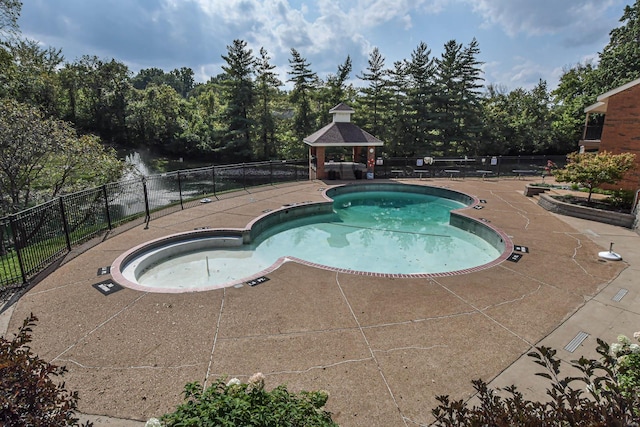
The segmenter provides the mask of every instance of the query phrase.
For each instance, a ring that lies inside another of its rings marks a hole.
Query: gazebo
[[[372,178],[375,164],[375,147],[384,146],[382,141],[350,122],[350,117],[355,111],[343,102],[328,111],[334,116],[332,122],[304,139],[303,142],[309,146],[309,179],[324,179],[328,178],[349,179],[359,178],[366,170],[368,178]],[[352,162],[341,161],[337,162],[333,161],[326,162],[326,151],[327,147],[352,147]],[[359,162],[363,146],[366,150],[366,165]]]

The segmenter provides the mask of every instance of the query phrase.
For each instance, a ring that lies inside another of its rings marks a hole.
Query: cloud
[[[588,45],[602,38],[614,25],[614,21],[608,15],[610,9],[622,10],[621,6],[622,0],[573,0],[569,1],[547,0],[464,0],[470,4],[473,11],[483,18],[485,27],[497,25],[510,37],[514,37],[519,34],[530,36],[561,35],[563,43],[569,46]]]

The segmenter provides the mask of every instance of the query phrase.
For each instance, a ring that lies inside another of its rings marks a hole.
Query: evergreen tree
[[[337,73],[328,75],[323,90],[318,91],[319,101],[318,103],[319,113],[318,127],[324,126],[331,120],[331,116],[329,110],[342,102],[350,103],[351,93],[354,89],[346,83],[352,70],[352,61],[349,55],[344,62],[338,66]]]
[[[432,105],[434,100],[435,88],[434,82],[435,68],[434,59],[430,56],[431,52],[426,43],[420,42],[411,54],[411,60],[407,64],[408,87],[407,94],[407,111],[411,120],[410,133],[412,137],[412,143],[404,153],[409,156],[428,154],[433,152],[434,147],[431,141],[432,137],[431,132],[434,127],[434,116],[432,112]]]
[[[262,156],[264,160],[272,158],[275,154],[275,123],[271,106],[273,97],[277,92],[282,83],[274,72],[275,66],[270,63],[270,57],[265,49],[261,47],[259,56],[256,66],[256,94],[259,100],[259,110],[257,122],[257,126],[260,140],[262,147]]]
[[[255,59],[252,54],[252,50],[247,48],[247,42],[236,39],[231,46],[227,46],[228,54],[222,56],[228,65],[221,67],[226,75],[226,80],[224,80],[226,108],[223,115],[227,126],[227,130],[223,141],[222,154],[225,158],[244,161],[252,158],[251,133],[254,123],[249,114],[254,102],[254,84],[252,77],[255,65]]]
[[[371,133],[376,136],[382,135],[381,129],[382,125],[382,117],[389,105],[388,101],[389,97],[387,86],[385,66],[385,59],[380,53],[376,46],[369,55],[367,71],[356,77],[368,83],[368,86],[360,89],[363,94],[361,101],[365,108],[361,115],[365,117]]]
[[[303,138],[311,134],[314,130],[314,119],[311,107],[311,99],[314,90],[314,86],[313,82],[317,79],[316,73],[312,72],[310,68],[310,64],[296,49],[292,48],[291,53],[292,57],[288,60],[291,68],[289,72],[289,82],[293,82],[294,86],[291,92],[291,100],[295,107],[294,121],[293,128],[295,137],[301,142]]]
[[[392,69],[388,71],[389,107],[389,115],[388,126],[385,126],[386,132],[382,132],[381,139],[387,142],[384,149],[393,157],[402,156],[407,155],[415,150],[414,145],[413,135],[411,131],[412,123],[412,115],[406,111],[412,107],[407,104],[408,99],[407,94],[409,86],[407,70],[409,64],[405,61],[395,61]]]

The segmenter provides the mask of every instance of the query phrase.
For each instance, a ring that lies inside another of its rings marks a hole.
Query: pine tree
[[[265,160],[270,158],[275,155],[275,125],[271,108],[271,102],[273,95],[277,92],[278,88],[282,83],[274,72],[275,66],[270,63],[270,57],[265,49],[261,47],[259,56],[256,66],[256,94],[259,100],[259,110],[257,124],[258,131],[262,148],[262,156]]]
[[[292,48],[291,52],[292,58],[288,59],[291,67],[289,74],[289,82],[293,82],[294,86],[290,98],[296,109],[294,117],[294,132],[297,138],[301,141],[305,137],[312,133],[314,128],[314,119],[311,107],[311,99],[314,89],[314,83],[317,79],[316,73],[312,72],[310,68],[311,65],[296,49]]]
[[[411,120],[411,126],[410,133],[412,137],[412,144],[405,153],[409,156],[428,154],[432,152],[434,147],[431,141],[432,136],[430,134],[434,126],[434,116],[432,112],[432,106],[434,99],[435,87],[434,83],[435,67],[434,59],[430,56],[431,52],[426,43],[421,42],[411,54],[411,60],[406,65],[408,79],[407,100],[408,113]]]
[[[227,76],[224,81],[225,91],[226,109],[223,115],[227,124],[227,130],[224,136],[223,154],[227,159],[240,160],[250,160],[252,156],[251,133],[254,123],[251,119],[249,113],[254,103],[254,84],[252,78],[255,62],[251,49],[247,49],[247,42],[236,39],[231,46],[227,46],[228,54],[222,56],[228,65],[221,67]]]
[[[360,89],[363,94],[361,101],[365,105],[365,110],[362,115],[368,117],[368,122],[372,134],[377,136],[382,134],[381,130],[383,113],[387,109],[389,96],[386,77],[387,73],[385,70],[385,59],[380,53],[376,46],[369,55],[367,71],[356,77],[368,83],[368,87],[364,87]]]

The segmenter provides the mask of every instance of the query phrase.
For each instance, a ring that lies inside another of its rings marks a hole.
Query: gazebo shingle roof
[[[327,125],[304,139],[305,143],[311,146],[382,146],[383,142],[369,133],[363,130],[354,124],[349,122],[334,122]]]

